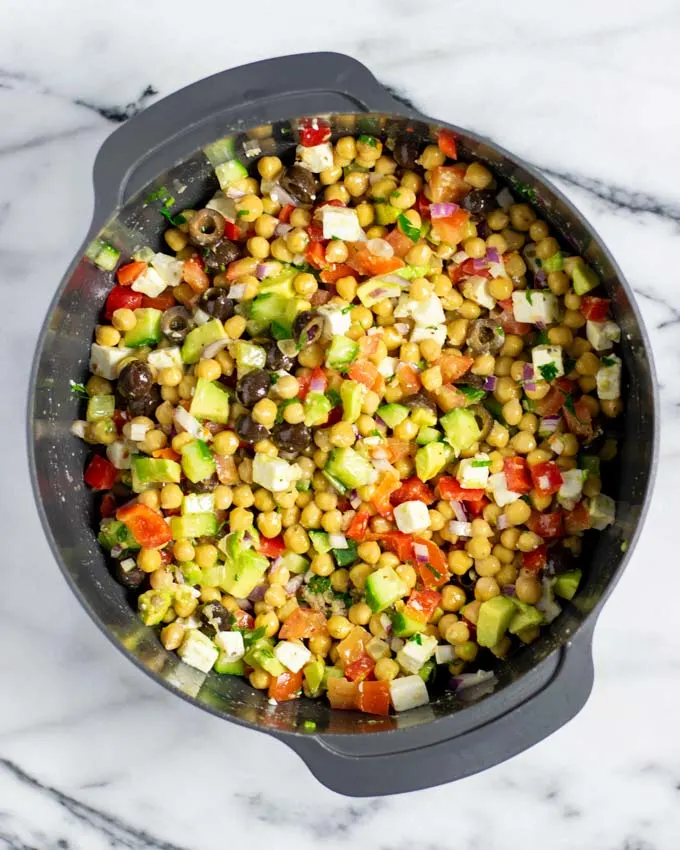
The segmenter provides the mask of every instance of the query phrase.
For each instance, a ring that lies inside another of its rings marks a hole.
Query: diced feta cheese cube
[[[617,356],[612,354],[603,357],[601,366],[596,375],[597,389],[598,397],[603,400],[611,400],[618,399],[621,395],[621,382],[622,360]]]
[[[182,643],[177,651],[181,659],[187,664],[206,673],[210,671],[219,655],[219,651],[210,638],[209,638],[197,629],[194,629],[187,632]]]
[[[600,322],[586,321],[586,336],[595,351],[604,351],[612,348],[614,343],[620,342],[621,333],[620,328],[615,322],[611,321]]]
[[[404,502],[394,508],[394,517],[398,528],[401,532],[408,533],[416,533],[427,530],[431,524],[427,507],[423,502],[414,500]]]
[[[484,453],[480,453],[471,458],[466,458],[460,461],[456,477],[463,488],[474,489],[486,489],[490,471],[491,461],[488,454]]]
[[[343,308],[331,307],[324,306],[319,308],[319,312],[324,318],[324,337],[331,338],[334,336],[343,335],[348,331],[351,325],[351,319],[349,311],[343,312]]]
[[[446,644],[436,646],[435,655],[435,660],[437,664],[451,663],[456,660],[455,649],[453,645]]]
[[[513,309],[513,314],[516,321],[527,323],[535,323],[540,322],[546,324],[556,321],[558,316],[558,303],[555,295],[549,292],[533,290],[519,290],[512,293]]]
[[[591,527],[597,530],[602,530],[615,522],[615,501],[610,497],[601,493],[591,498],[590,502],[589,511],[591,522]]]
[[[402,294],[394,311],[395,318],[401,318],[411,316],[417,325],[424,327],[435,327],[445,323],[445,315],[439,297],[433,294],[423,301],[419,301],[411,298],[407,294]]]
[[[562,470],[562,476],[563,482],[558,492],[557,497],[558,502],[567,510],[572,510],[581,497],[582,492],[585,479],[585,474],[583,470],[579,469]]]
[[[416,324],[410,337],[410,341],[417,343],[430,339],[435,341],[441,346],[445,345],[447,334],[446,325],[443,324],[430,327],[426,327]]]
[[[182,368],[183,364],[179,347],[174,346],[172,347],[156,349],[148,354],[147,362],[153,367],[158,370],[175,366]]]
[[[131,558],[127,558],[120,561],[120,566],[123,572],[128,573],[132,571],[132,570],[136,568],[137,564],[135,560]]]
[[[543,378],[549,382],[564,375],[563,356],[562,347],[558,345],[537,345],[532,350],[532,360],[535,375],[537,379]]]
[[[288,669],[294,673],[298,673],[311,657],[311,651],[304,646],[290,641],[282,641],[277,644],[274,650],[275,657]]]
[[[118,469],[129,469],[131,466],[131,461],[132,453],[126,441],[118,440],[107,446],[106,452],[108,460]]]
[[[398,358],[394,357],[385,357],[377,366],[379,374],[386,378],[392,377],[396,373],[396,369],[399,362]]]
[[[154,298],[161,294],[167,287],[168,285],[157,271],[153,267],[148,266],[145,271],[136,278],[131,287],[133,291],[141,293],[149,297]]]
[[[397,655],[397,661],[401,668],[407,672],[412,673],[417,673],[435,651],[437,644],[437,638],[431,635],[417,634],[406,641],[404,645]]]
[[[292,485],[293,481],[299,478],[299,468],[280,458],[272,458],[256,451],[253,463],[252,475],[255,483],[273,492],[288,490]]]
[[[389,684],[390,688],[390,695],[393,707],[397,711],[405,711],[429,703],[429,698],[426,685],[419,675],[411,675],[410,676],[402,677],[391,680]]]
[[[332,146],[328,141],[319,145],[307,147],[301,145],[297,146],[296,152],[298,161],[314,173],[318,173],[333,166],[333,153]]]
[[[467,279],[463,286],[463,293],[466,298],[489,310],[495,309],[496,301],[490,293],[489,288],[489,280],[481,276],[472,276]]]
[[[521,494],[509,490],[505,473],[501,472],[490,476],[488,479],[488,489],[490,489],[497,505],[501,507],[516,501],[521,498]]]
[[[206,205],[206,209],[213,209],[220,213],[226,220],[233,222],[237,219],[237,214],[234,199],[228,197],[220,190],[215,195]],[[265,193],[264,187],[261,192]]]
[[[322,206],[321,213],[324,239],[339,239],[349,242],[359,241],[365,236],[361,227],[356,210],[352,208],[332,206]]]
[[[111,380],[115,380],[117,376],[117,365],[124,359],[130,356],[134,353],[134,349],[130,348],[117,348],[105,347],[93,342],[91,348],[91,352],[89,366],[91,372],[96,375]]]
[[[206,513],[214,511],[214,493],[190,493],[185,495],[182,504],[182,511],[185,514],[200,513]]]
[[[150,264],[162,279],[166,286],[176,287],[182,282],[183,266],[183,261],[159,252],[154,254],[153,258],[151,259]]]
[[[215,642],[219,649],[221,649],[225,656],[225,660],[232,662],[240,660],[245,655],[245,648],[242,633],[238,631],[219,631],[215,638]]]

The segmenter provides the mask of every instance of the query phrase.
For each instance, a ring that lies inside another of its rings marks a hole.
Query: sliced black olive
[[[189,225],[189,233],[190,241],[195,245],[202,247],[213,245],[219,242],[223,236],[225,228],[225,219],[220,213],[212,209],[204,209],[197,212],[191,219]]]
[[[226,631],[230,629],[233,619],[231,614],[221,603],[214,601],[204,605],[201,612],[204,619],[215,628],[216,631]]]
[[[191,482],[187,479],[184,485],[189,492],[199,494],[204,493],[213,492],[219,482],[216,475],[214,475],[206,479],[196,482]]]
[[[483,377],[468,372],[463,376],[456,380],[456,384],[462,385],[477,389],[483,389],[485,381]]]
[[[318,189],[318,183],[313,173],[307,169],[299,165],[294,165],[287,169],[280,179],[280,184],[283,189],[296,200],[303,204],[312,204],[316,198],[316,194]]]
[[[241,404],[247,407],[252,407],[267,395],[271,385],[271,381],[269,373],[263,369],[254,369],[241,377],[238,381],[236,388],[236,395]]]
[[[485,318],[480,318],[473,322],[468,333],[467,342],[470,349],[476,353],[496,353],[501,349],[504,343],[504,335],[499,332],[500,327],[497,321]]]
[[[162,403],[159,385],[153,385],[147,395],[140,398],[129,401],[127,407],[129,414],[133,417],[140,416],[153,417],[158,406]]]
[[[199,300],[199,307],[205,312],[223,322],[232,317],[235,311],[235,302],[228,298],[227,292],[224,288],[214,287],[205,291]]]
[[[438,410],[436,403],[423,393],[422,392],[418,392],[403,398],[403,404],[411,410],[420,409],[426,409],[437,415]]]
[[[305,324],[298,333],[294,323],[294,339],[298,342],[299,346],[305,347],[317,341],[321,338],[324,329],[325,321],[321,315],[317,314],[311,314],[312,318]]]
[[[301,452],[310,446],[312,441],[312,433],[311,429],[303,424],[291,424],[283,422],[275,426],[272,432],[272,440],[277,447],[286,452]]]
[[[555,546],[548,549],[547,556],[546,573],[550,575],[558,575],[574,568],[574,556],[571,551],[562,546]]]
[[[269,437],[269,430],[260,424],[256,422],[250,414],[245,414],[238,419],[236,423],[236,430],[239,437],[245,442],[249,444],[254,444]]]
[[[140,399],[147,395],[154,383],[151,371],[145,362],[138,360],[133,360],[124,367],[119,376],[117,387],[118,391],[123,398],[129,401]]]
[[[125,587],[134,589],[142,585],[145,579],[147,574],[138,567],[134,567],[126,572],[121,566],[121,562],[117,561],[115,565],[114,572],[116,580]]]
[[[168,340],[175,343],[179,343],[183,342],[189,331],[190,319],[189,313],[184,306],[176,306],[170,308],[164,312],[161,318],[161,331]]]
[[[267,342],[264,346],[267,353],[266,365],[269,370],[276,371],[280,370],[289,371],[294,367],[295,362],[293,358],[283,353],[275,342]]]
[[[396,141],[393,152],[394,158],[399,165],[408,169],[412,169],[417,167],[417,160],[419,156],[420,144],[414,139],[407,136],[403,136]]]
[[[461,206],[474,215],[486,215],[497,207],[495,193],[489,190],[480,190],[474,189],[461,200]]]
[[[488,410],[480,404],[478,404],[471,407],[470,409],[473,413],[481,430],[480,436],[478,438],[480,442],[486,439],[493,426],[494,421]]]
[[[478,221],[476,225],[477,231],[477,236],[485,240],[491,235],[491,230],[486,219],[482,218],[482,219]]]
[[[224,238],[216,244],[205,254],[204,261],[207,268],[212,271],[217,272],[242,256],[242,249],[235,243],[228,239]]]

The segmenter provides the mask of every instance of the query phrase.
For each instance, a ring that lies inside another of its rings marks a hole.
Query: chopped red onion
[[[498,517],[496,525],[499,530],[505,530],[509,525],[508,517],[504,514],[502,514]]]
[[[325,389],[325,378],[315,378],[310,381],[309,390],[311,392],[320,393],[324,393]]]
[[[266,582],[261,584],[257,585],[249,595],[248,600],[252,602],[263,601],[265,593],[269,586]]]
[[[548,436],[555,433],[561,418],[559,415],[550,415],[542,418],[540,422],[538,431],[540,436]]]
[[[472,537],[472,524],[469,522],[463,522],[455,520],[451,520],[449,523],[449,532],[459,537],[464,537],[468,538]]]
[[[409,332],[409,327],[408,323],[402,322],[397,322],[394,326],[395,330],[402,336]]]
[[[245,197],[246,192],[240,190],[233,186],[229,186],[225,193],[227,197],[236,200]]]
[[[124,550],[122,546],[116,544],[111,548],[110,553],[111,557],[115,559],[119,559]]]
[[[413,546],[413,551],[417,562],[422,564],[426,563],[429,559],[429,552],[427,546],[416,542]]]
[[[496,388],[497,380],[497,376],[487,376],[485,380],[483,385],[483,389],[487,391],[494,391]]]
[[[235,284],[230,287],[228,294],[228,298],[235,300],[241,300],[246,292],[246,284]]]
[[[361,497],[358,494],[356,490],[352,490],[348,495],[348,499],[352,507],[356,510],[361,505],[362,501]]]
[[[293,229],[292,225],[284,222],[280,222],[275,229],[275,236],[284,236]]]
[[[473,259],[473,269],[477,272],[485,270],[487,267],[487,263],[485,259]]]
[[[392,621],[388,614],[382,613],[380,616],[380,623],[388,636],[392,630]]]
[[[501,591],[502,595],[506,596],[511,597],[515,595],[515,584],[509,584],[502,586]]]
[[[297,207],[298,203],[295,198],[294,198],[283,189],[279,183],[275,183],[271,188],[269,193],[272,200],[281,205],[281,206],[290,205]]]
[[[483,692],[480,690],[476,695],[482,695],[493,691],[497,683],[497,679],[494,673],[490,671],[479,670],[475,673],[463,673],[451,678],[451,689],[458,694],[468,689],[475,688],[479,686],[485,686]]]
[[[387,425],[385,421],[379,415],[375,414],[374,415],[374,420],[377,426],[382,429],[382,428],[386,429]]]
[[[432,203],[430,206],[430,214],[432,219],[434,220],[451,216],[460,208],[456,203]]]
[[[469,258],[466,252],[461,250],[454,254],[452,258],[453,262],[459,265],[465,262]]]
[[[198,420],[183,407],[179,406],[175,409],[174,416],[175,423],[192,436],[198,439],[205,440],[210,437],[209,433]]]
[[[405,642],[402,638],[393,637],[390,642],[390,648],[394,653],[398,653],[400,649],[404,646]]]
[[[547,277],[544,271],[541,268],[534,276],[535,283],[541,288],[545,288],[547,284]]]
[[[273,261],[271,262],[259,263],[256,268],[256,275],[260,281],[270,276],[275,274],[281,269],[281,264],[277,261]]]
[[[376,457],[374,454],[373,465],[376,470],[380,472],[386,472],[392,469],[392,466],[389,461],[386,457]]]
[[[485,259],[487,263],[499,263],[501,262],[500,258],[500,254],[496,248],[488,248]]]
[[[370,254],[384,259],[388,259],[394,256],[394,250],[391,244],[382,238],[374,238],[367,241],[366,247]]]
[[[235,600],[238,605],[242,610],[249,611],[253,611],[253,606],[249,599],[245,598],[240,599],[236,598]]]
[[[304,582],[304,575],[299,574],[291,577],[287,583],[284,586],[285,591],[290,595],[294,595],[300,588]]]
[[[536,328],[540,330],[545,330],[547,326],[545,322],[540,321],[536,321],[535,324]]]
[[[533,367],[530,363],[525,363],[523,367],[523,374],[522,372],[523,381],[530,381],[534,379],[534,372]]]
[[[451,505],[453,511],[456,518],[459,522],[467,522],[467,513],[463,504],[462,501],[452,500],[448,503]]]

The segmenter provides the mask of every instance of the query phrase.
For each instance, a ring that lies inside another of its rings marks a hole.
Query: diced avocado
[[[319,554],[324,554],[330,551],[331,548],[329,540],[329,536],[327,532],[316,530],[310,530],[308,533],[310,540],[315,550]]]
[[[215,167],[214,171],[222,190],[225,190],[232,182],[248,177],[248,172],[245,166],[237,159],[233,159],[226,162],[223,162]]]
[[[379,417],[385,422],[387,426],[393,429],[403,422],[409,416],[409,410],[406,406],[394,403],[382,405],[375,411]]]
[[[86,419],[89,422],[97,422],[112,417],[115,409],[115,396],[111,394],[105,394],[103,395],[94,395],[89,398],[87,406]]]
[[[91,250],[88,250],[87,254],[99,268],[105,271],[112,271],[115,267],[120,257],[120,252],[111,246],[98,240],[90,246]]]
[[[454,457],[454,450],[449,446],[443,442],[430,442],[417,450],[415,458],[416,474],[419,479],[424,482],[431,479],[441,472],[444,468]]]
[[[473,412],[464,408],[456,408],[440,418],[440,423],[444,430],[447,440],[457,456],[463,451],[467,449],[480,439],[481,432]]]
[[[193,329],[187,334],[181,350],[182,361],[187,364],[193,364],[198,362],[200,358],[202,350],[208,345],[219,340],[228,338],[222,323],[217,319],[213,319]]]
[[[358,560],[358,549],[357,544],[354,540],[347,539],[347,547],[342,549],[334,548],[331,551],[336,561],[337,567],[345,567],[353,563]]]
[[[170,529],[175,539],[192,538],[216,535],[218,526],[216,515],[212,513],[193,513],[180,516],[172,516],[170,519]]]
[[[516,599],[512,599],[515,605],[517,610],[512,618],[508,629],[511,634],[516,634],[526,628],[541,625],[544,619],[542,613],[534,606]]]
[[[373,483],[377,479],[377,474],[371,463],[352,448],[333,448],[325,468],[328,473],[338,480],[348,488],[355,489]]]
[[[201,585],[208,587],[221,587],[224,581],[226,569],[225,563],[218,562],[213,565],[214,566],[202,568],[202,572]]]
[[[266,352],[264,348],[248,341],[238,340],[235,344],[235,358],[239,377],[254,369],[260,369],[264,368],[266,361]]]
[[[224,580],[221,586],[227,592],[238,598],[246,598],[261,581],[269,566],[269,558],[251,549],[247,549],[240,553],[236,559],[227,561]]]
[[[213,668],[217,674],[241,676],[244,674],[245,665],[242,659],[235,661],[229,660],[227,653],[221,652]]]
[[[426,408],[417,408],[411,412],[411,420],[420,427],[431,427],[437,424],[437,415],[432,411]]]
[[[442,433],[433,427],[423,426],[420,429],[416,438],[416,443],[421,446],[424,446],[433,442],[440,441],[442,437]]]
[[[125,524],[112,518],[108,518],[101,521],[98,542],[106,549],[110,551],[114,546],[120,546],[124,549],[138,550],[141,546],[135,539],[130,531]]]
[[[370,574],[366,580],[365,591],[366,601],[373,612],[383,611],[408,593],[408,588],[392,567],[384,567]]]
[[[179,483],[181,478],[181,468],[179,463],[170,459],[154,458],[141,455],[134,455],[131,463],[132,489],[136,492],[142,492],[146,485],[156,483]]]
[[[322,393],[316,392],[309,392],[304,402],[304,424],[309,427],[324,424],[328,419],[332,406],[330,399]]]
[[[136,308],[134,312],[136,323],[134,327],[125,333],[124,338],[124,343],[125,347],[134,348],[146,345],[152,345],[160,341],[161,337],[160,321],[162,315],[162,311],[152,308]]]
[[[182,458],[182,469],[189,480],[194,483],[204,480],[212,476],[215,471],[215,462],[207,443],[201,440],[194,440],[183,446],[181,450]]]
[[[562,270],[564,265],[564,259],[561,252],[559,251],[542,261],[542,268],[544,272],[548,273]]]
[[[274,321],[281,321],[285,315],[286,308],[288,300],[286,296],[273,292],[262,292],[250,303],[250,316],[252,319],[267,325]]]
[[[219,384],[199,377],[196,385],[189,412],[198,419],[203,419],[222,424],[228,423],[229,405],[229,396]]]
[[[333,369],[342,370],[348,367],[355,359],[359,351],[359,344],[344,335],[338,335],[333,337],[329,348],[327,349],[325,362],[326,366]]]
[[[582,260],[581,260],[574,265],[572,273],[572,283],[574,290],[577,295],[583,295],[596,287],[600,284],[600,279],[596,272]]]
[[[203,583],[203,574],[201,568],[194,562],[182,562],[180,567],[182,576],[186,585],[191,586],[195,586]]]
[[[392,632],[395,637],[409,637],[417,633],[424,632],[427,627],[428,623],[412,617],[402,611],[394,613],[392,617]]]
[[[322,660],[317,659],[310,662],[303,668],[304,678],[311,696],[318,696],[321,691],[324,680],[325,665]]]
[[[482,603],[479,609],[479,614],[477,624],[477,641],[480,646],[493,647],[502,639],[516,611],[515,604],[511,598],[503,596],[496,596]]]
[[[340,387],[340,395],[343,408],[343,420],[352,423],[356,421],[361,414],[362,407],[365,394],[365,387],[361,384],[352,380],[344,380]]]
[[[379,277],[375,277],[357,287],[357,296],[363,305],[368,308],[387,298],[398,298],[401,294],[402,290],[399,284],[386,281]]]
[[[295,299],[295,292],[293,286],[293,280],[299,272],[296,268],[291,266],[285,268],[277,275],[263,280],[260,285],[260,294],[267,293],[273,293],[283,296],[287,299]]]
[[[145,625],[152,626],[160,623],[168,612],[172,603],[173,597],[172,591],[166,588],[160,589],[152,589],[142,594],[138,598],[138,611],[141,618]]]
[[[275,656],[273,650],[269,647],[264,646],[256,648],[253,652],[251,656],[253,664],[262,668],[272,676],[277,677],[285,672],[285,668]]]
[[[377,225],[387,225],[395,223],[401,211],[387,203],[376,203],[374,207],[375,209],[375,220]]]
[[[301,555],[287,551],[282,556],[283,565],[293,574],[301,574],[306,572],[310,564],[309,560]]]
[[[553,589],[555,594],[567,600],[571,600],[576,593],[582,577],[582,571],[579,569],[575,569],[568,572],[563,573],[556,578]]]

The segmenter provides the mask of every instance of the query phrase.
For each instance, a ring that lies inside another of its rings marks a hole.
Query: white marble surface
[[[342,5],[317,2],[235,4],[225,0],[88,3],[77,0],[0,0],[0,290],[3,304],[1,442],[3,478],[0,518],[3,570],[0,598],[0,847],[22,850],[133,848],[212,850],[237,840],[259,848],[269,841],[285,848],[368,846],[393,850],[548,848],[552,850],[672,850],[680,845],[680,668],[677,627],[680,578],[672,541],[678,506],[680,371],[680,287],[677,258],[680,251],[680,118],[680,8],[675,0],[625,4],[612,0],[573,0],[568,4],[450,0],[346,0]],[[90,169],[99,145],[122,116],[131,112],[148,86],[156,97],[223,68],[271,55],[314,49],[346,51],[368,64],[380,78],[413,99],[425,112],[482,131],[550,173],[598,228],[632,282],[651,334],[661,383],[662,445],[656,496],[634,558],[599,621],[595,637],[596,682],[591,699],[578,717],[550,739],[500,767],[453,785],[393,799],[348,800],[323,789],[286,747],[262,735],[236,728],[183,704],[131,667],[96,630],[65,586],[44,541],[34,509],[23,450],[25,397],[31,353],[50,296],[87,227],[91,208]]]

